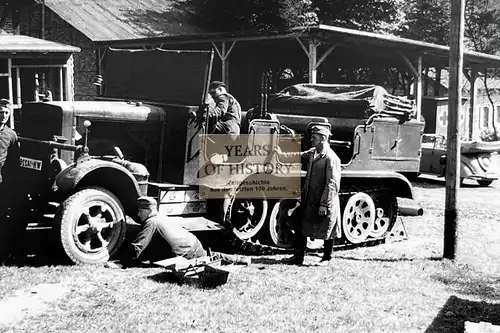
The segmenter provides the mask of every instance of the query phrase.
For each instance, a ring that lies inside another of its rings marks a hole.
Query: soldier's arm
[[[215,107],[210,107],[209,109],[209,113],[212,117],[214,115],[220,117],[224,115],[228,112],[229,104],[229,99],[226,95],[222,95],[218,97],[218,101],[216,103]]]
[[[333,200],[338,193],[339,190],[341,173],[339,160],[334,158],[327,158],[326,163],[326,174],[325,185],[321,199],[320,205],[328,208],[332,206]]]

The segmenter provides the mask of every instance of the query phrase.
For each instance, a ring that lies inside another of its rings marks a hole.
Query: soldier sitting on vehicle
[[[189,260],[190,259],[206,257],[209,253],[204,249],[198,238],[175,221],[166,216],[163,216],[158,213],[156,200],[152,197],[142,196],[137,199],[138,214],[141,224],[141,230],[129,246],[122,261],[124,267],[134,266],[140,264],[144,250],[150,245],[154,235],[158,232],[169,246],[173,257],[182,257]],[[235,263],[250,264],[250,258],[246,258],[239,256],[235,256],[219,253],[215,253],[224,259]],[[165,253],[155,254],[160,259],[164,259],[169,254],[166,248]]]
[[[209,113],[209,123],[213,123],[213,129],[210,134],[227,134],[231,136],[231,140],[235,141],[241,131],[241,107],[236,98],[227,92],[225,83],[218,81],[214,81],[210,83],[208,93],[215,102],[215,106],[209,106],[208,115]],[[228,161],[231,157],[227,155],[227,150],[222,146],[229,141],[224,137],[221,144],[214,143],[210,146],[214,149],[207,148],[207,154],[213,164],[219,164]],[[226,194],[222,204],[222,210],[221,223],[227,227],[231,228],[230,220],[231,216],[229,209],[231,202],[231,193]],[[212,135],[211,140],[215,139]]]
[[[227,92],[225,84],[219,81],[213,81],[209,86],[209,94],[215,102],[215,106],[210,106],[208,111],[210,119],[214,122],[214,126],[212,134],[229,134],[235,137],[240,134],[241,120],[241,107],[236,98]]]

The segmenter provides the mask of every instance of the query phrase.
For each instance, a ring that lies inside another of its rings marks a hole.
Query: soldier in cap
[[[138,263],[141,255],[151,242],[154,236],[157,232],[167,242],[173,255],[191,259],[207,256],[208,252],[204,249],[198,238],[193,234],[184,228],[174,219],[170,219],[168,216],[160,215],[157,208],[157,202],[154,198],[146,196],[142,196],[137,199],[138,216],[142,226],[141,230],[136,237],[131,243],[128,249],[128,253],[124,261],[125,266],[131,266]],[[237,263],[250,264],[249,258],[243,258],[240,256],[235,256],[213,252],[225,259]],[[160,253],[160,258],[165,259],[164,253]]]
[[[231,140],[235,140],[240,133],[241,121],[241,107],[236,98],[227,92],[225,83],[219,81],[214,81],[210,83],[208,92],[215,103],[215,107],[209,106],[209,117],[214,120],[215,124],[212,134],[226,134],[231,135]],[[218,164],[228,159],[227,155],[223,155],[228,151],[223,147],[223,143],[218,143],[214,140],[215,149],[218,153],[212,153],[209,148],[207,152],[213,164]],[[222,203],[222,213],[221,220],[222,224],[231,229],[229,206],[230,207],[231,202],[231,193],[226,193],[225,198]],[[228,143],[225,139],[224,143]],[[222,154],[219,154],[221,149]]]
[[[209,116],[216,119],[213,134],[229,134],[236,136],[240,134],[241,120],[241,107],[236,98],[227,92],[225,83],[218,81],[214,81],[210,83],[208,93],[215,102],[215,106],[209,106]]]
[[[17,197],[15,194],[17,185],[15,177],[17,176],[20,163],[20,149],[18,139],[16,132],[7,126],[7,124],[12,112],[12,107],[9,101],[5,99],[0,99],[0,263],[10,250],[10,245],[14,245],[13,239],[17,237],[17,228],[12,228],[12,219],[8,222],[7,217],[9,209],[13,209]],[[11,233],[16,231],[16,236]]]
[[[125,262],[127,266],[137,263],[139,258],[143,252],[153,240],[153,236],[158,232],[171,248],[172,253],[176,256],[180,256],[189,259],[205,256],[206,252],[198,239],[174,220],[167,217],[159,215],[157,208],[157,202],[154,198],[146,196],[142,196],[137,199],[138,216],[142,227],[135,239],[129,246],[128,252],[126,255]]]
[[[341,171],[340,160],[329,144],[330,132],[326,126],[314,126],[310,129],[312,148],[300,153],[282,153],[278,146],[277,152],[282,160],[300,154],[303,164],[307,164],[307,175],[302,189],[300,206],[294,213],[292,217],[295,231],[295,255],[285,260],[289,263],[301,265],[303,264],[308,237],[325,240],[323,258],[315,265],[324,266],[329,264],[331,260],[335,237],[339,231],[338,219],[340,215],[340,209],[338,193],[340,186]]]

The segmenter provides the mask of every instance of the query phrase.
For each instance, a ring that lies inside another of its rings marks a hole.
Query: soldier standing
[[[327,266],[332,258],[334,239],[340,227],[337,222],[340,215],[340,209],[338,193],[340,186],[341,171],[340,160],[329,144],[330,131],[325,126],[312,126],[311,131],[311,140],[313,148],[301,153],[282,153],[278,147],[279,159],[300,155],[303,163],[307,163],[307,173],[301,196],[301,203],[292,216],[295,233],[295,253],[291,258],[285,259],[285,262],[299,265],[303,264],[308,237],[325,240],[323,258],[315,265],[322,266]]]
[[[12,231],[18,232],[13,227],[12,210],[17,198],[15,194],[17,185],[15,179],[20,163],[20,152],[18,138],[16,132],[6,125],[11,115],[12,109],[10,102],[5,99],[1,99],[0,102],[0,238],[0,263],[11,249],[9,248],[13,245],[13,240],[17,236],[12,234]],[[11,215],[9,220],[6,216]]]

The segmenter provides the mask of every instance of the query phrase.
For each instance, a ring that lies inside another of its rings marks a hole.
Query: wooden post
[[[14,105],[13,96],[13,89],[12,70],[12,59],[8,57],[7,61],[8,71],[8,97],[9,101],[12,106]],[[14,112],[12,112],[10,118],[10,126],[13,130],[14,128]]]
[[[415,95],[416,103],[416,119],[420,122],[422,106],[423,99],[422,78],[422,57],[420,54],[417,58],[416,80],[416,91]]]
[[[459,130],[460,117],[463,62],[464,22],[465,0],[451,0],[450,52],[449,63],[450,75],[449,80],[448,120],[447,137],[446,180],[446,192],[444,226],[444,246],[443,257],[449,259],[455,259],[456,249],[458,213],[457,206],[458,192],[460,181],[459,169],[460,161],[460,153]]]
[[[21,89],[21,85],[20,68],[18,67],[16,67],[16,93],[17,101],[16,103],[20,109],[22,102],[22,98],[21,93],[22,95]]]
[[[317,63],[316,65],[317,59],[317,44],[315,40],[311,39],[309,42],[309,53],[308,51],[309,59],[309,83],[313,83],[313,84],[317,83]]]
[[[475,112],[477,97],[477,87],[476,82],[478,75],[478,71],[476,67],[472,67],[471,69],[470,80],[470,101],[468,119],[468,126],[469,134],[468,132],[469,139],[473,140],[472,139],[474,134],[475,122]]]
[[[59,101],[63,101],[64,99],[64,89],[63,72],[63,66],[59,67]]]

